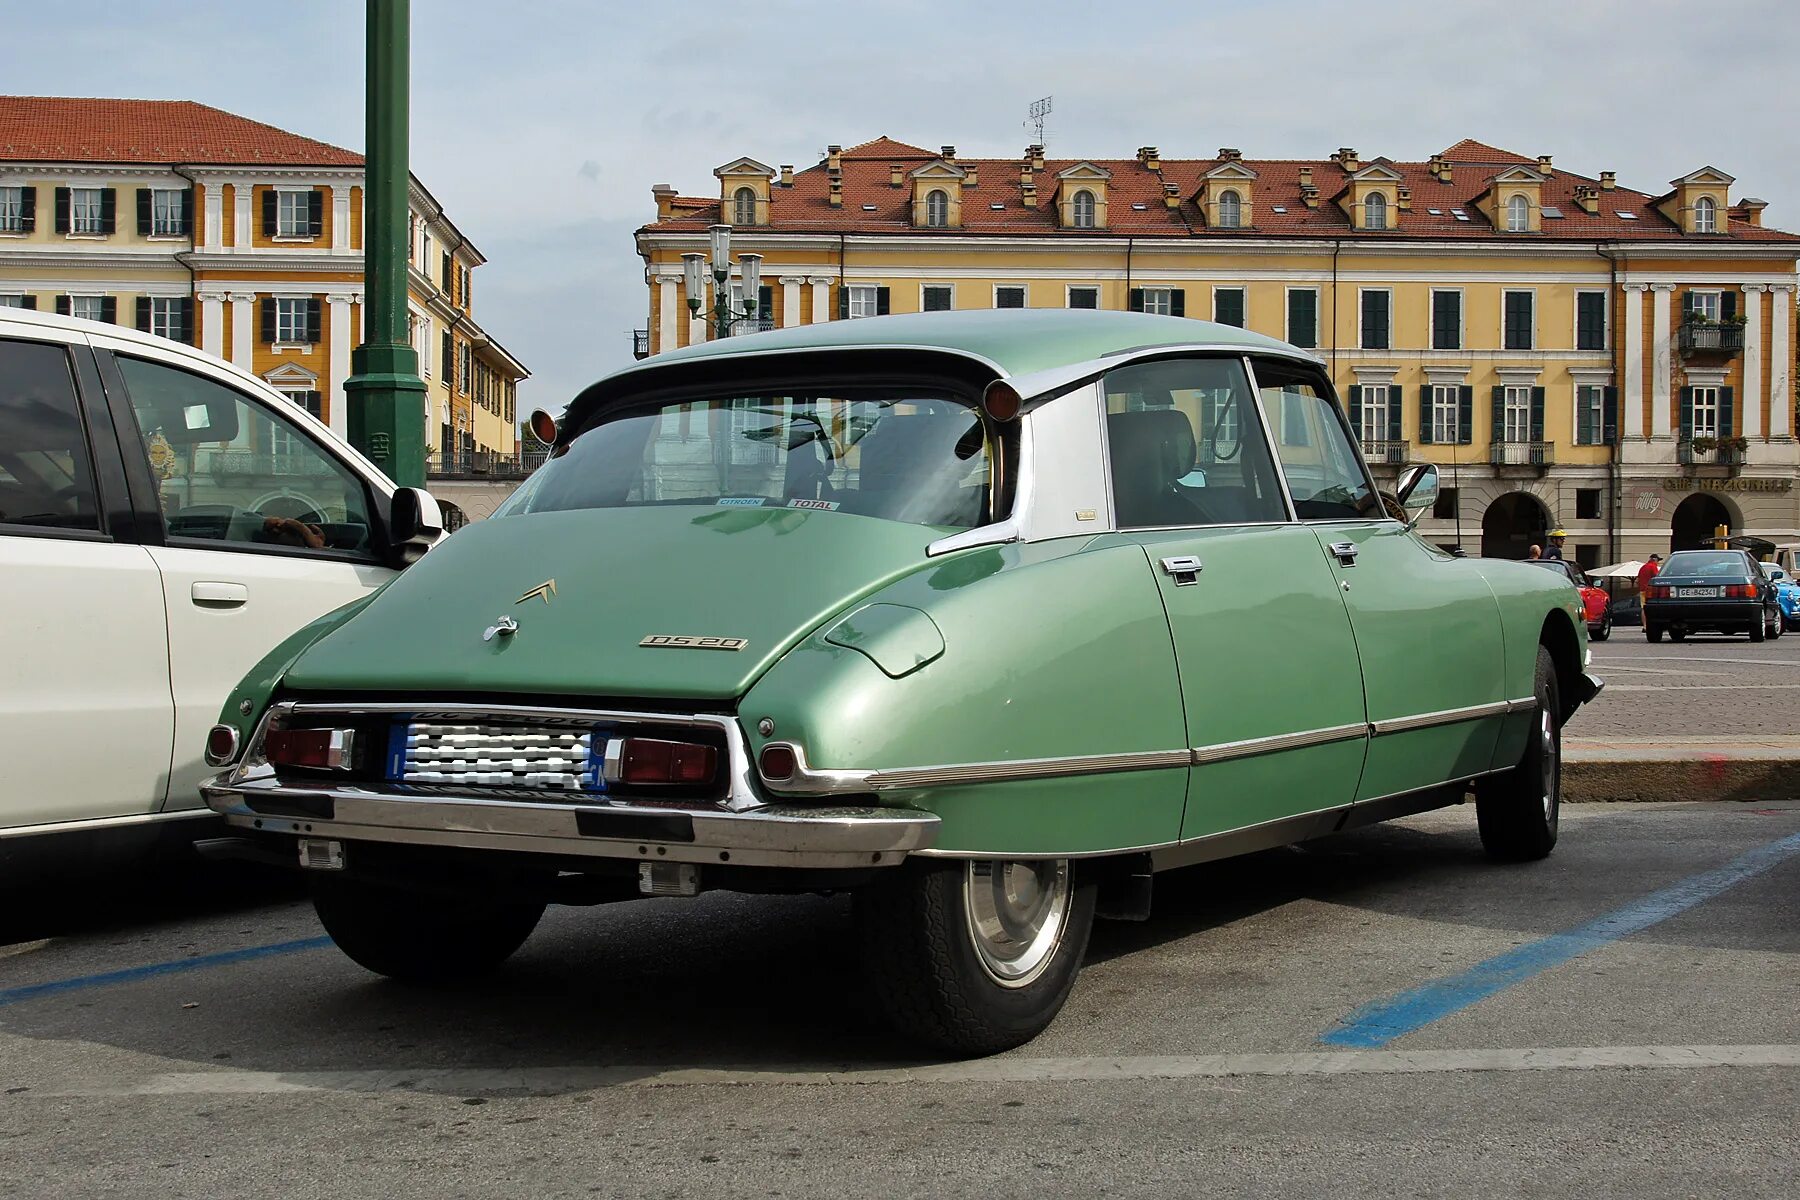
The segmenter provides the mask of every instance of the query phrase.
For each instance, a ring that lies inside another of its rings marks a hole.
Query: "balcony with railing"
[[[548,450],[540,449],[521,449],[511,454],[490,450],[437,451],[428,455],[426,467],[428,479],[471,479],[520,480],[532,473],[545,461]]]
[[[1677,460],[1683,466],[1692,468],[1707,467],[1725,467],[1734,473],[1743,466],[1748,442],[1741,438],[1725,438],[1702,436],[1682,436],[1677,444]]]
[[[1548,441],[1530,440],[1511,440],[1501,439],[1490,444],[1489,463],[1498,468],[1521,468],[1541,472],[1554,464],[1554,443]]]
[[[1682,356],[1704,356],[1731,357],[1743,354],[1745,325],[1738,321],[1717,321],[1698,316],[1690,316],[1681,323],[1677,335],[1677,347]]]
[[[1372,467],[1385,466],[1403,466],[1408,460],[1408,443],[1403,440],[1375,440],[1364,438],[1361,443],[1362,449],[1366,459]]]
[[[649,333],[648,329],[637,329],[632,331],[632,352],[635,359],[642,360],[650,355]]]

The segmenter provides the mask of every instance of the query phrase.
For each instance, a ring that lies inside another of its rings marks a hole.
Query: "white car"
[[[253,665],[295,629],[377,587],[441,536],[439,510],[426,492],[400,488],[291,398],[238,368],[189,347],[114,325],[0,307],[0,745],[0,867],[16,861],[28,846],[67,845],[68,835],[120,834],[127,845],[158,835],[157,826],[208,817],[199,794],[206,737],[230,691]]]

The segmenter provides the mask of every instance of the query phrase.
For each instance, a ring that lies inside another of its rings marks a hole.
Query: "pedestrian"
[[[1559,527],[1551,531],[1549,535],[1549,546],[1542,556],[1546,559],[1557,561],[1564,561],[1563,547],[1566,536],[1565,531]]]
[[[1535,561],[1539,560],[1543,558],[1543,550],[1541,546],[1537,544],[1531,544],[1528,551],[1528,560]]]
[[[1651,581],[1660,571],[1661,556],[1653,553],[1648,560],[1639,570],[1636,577],[1638,591],[1641,597]]]

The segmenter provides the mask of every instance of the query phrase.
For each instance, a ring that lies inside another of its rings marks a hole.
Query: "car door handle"
[[[1197,575],[1204,568],[1201,560],[1194,556],[1170,556],[1161,559],[1162,569],[1172,577],[1176,586],[1191,586],[1197,582]]]
[[[190,594],[192,602],[198,606],[207,607],[235,608],[247,604],[249,596],[248,586],[240,583],[213,581],[196,581],[191,586]]]
[[[1360,549],[1356,543],[1348,541],[1342,541],[1331,544],[1329,548],[1332,554],[1336,556],[1342,566],[1354,566]]]

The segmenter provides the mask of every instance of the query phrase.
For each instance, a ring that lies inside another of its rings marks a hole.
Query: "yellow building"
[[[194,102],[0,96],[0,305],[40,308],[124,324],[199,346],[256,374],[344,434],[351,348],[361,341],[363,215],[362,156]],[[426,432],[433,474],[464,470],[486,458],[512,459],[517,450],[515,385],[529,372],[474,321],[471,275],[485,260],[415,178],[411,186],[412,234],[409,304],[428,397]]]
[[[1036,145],[1015,160],[971,159],[879,138],[797,171],[743,158],[717,168],[715,194],[689,197],[657,184],[655,220],[636,232],[650,293],[641,349],[649,354],[709,336],[685,305],[680,255],[706,249],[708,225],[731,224],[734,251],[764,254],[760,323],[777,326],[923,310],[1004,307],[1136,309],[1226,321],[1312,348],[1328,363],[1377,472],[1390,477],[1409,461],[1441,463],[1446,492],[1421,532],[1470,552],[1519,557],[1556,525],[1568,529],[1569,556],[1592,566],[1693,544],[1717,524],[1773,542],[1800,541],[1794,394],[1797,237],[1762,226],[1763,201],[1733,197],[1731,176],[1707,166],[1654,195],[1557,168],[1549,156],[1522,156],[1465,139],[1422,163],[1363,157],[1348,147],[1318,161],[1255,161],[1228,147],[1207,160],[1172,160],[1145,146],[1130,159],[1051,159]]]

